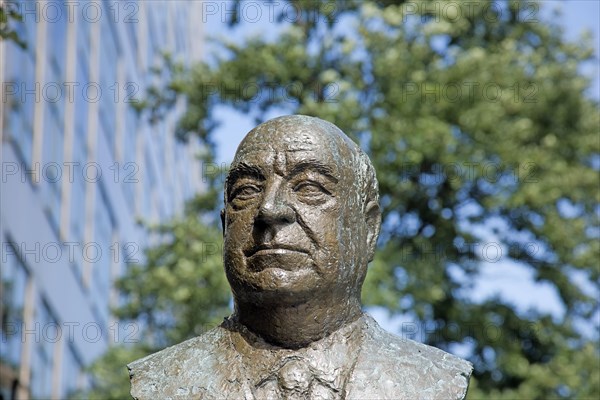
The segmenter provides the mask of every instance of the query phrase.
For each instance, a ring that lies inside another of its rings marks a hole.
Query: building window
[[[88,171],[88,139],[87,135],[88,131],[88,116],[89,112],[88,101],[85,97],[85,90],[75,90],[74,119],[74,140],[72,156],[72,162],[74,162],[74,171],[73,182],[71,186],[71,209],[70,224],[71,240],[81,244],[84,242],[84,229],[86,222],[85,208],[86,198],[86,174]],[[87,22],[83,18],[79,21],[78,28],[78,55],[76,65],[76,81],[81,85],[77,88],[81,88],[89,83],[89,66],[87,58],[87,52],[86,41],[88,37],[87,31],[88,27]],[[76,262],[77,267],[76,270],[80,279],[82,275],[82,264],[81,255],[77,254],[79,258]],[[94,174],[96,170],[90,169],[90,174]]]
[[[132,23],[138,21],[137,17],[133,15],[126,17],[127,22],[126,24],[129,38],[131,42],[132,49],[138,49],[138,44],[137,31],[138,23]],[[135,0],[127,3],[126,7],[127,11],[132,10],[136,10],[136,16],[140,6],[141,5],[137,4],[137,0]]]
[[[88,54],[88,50],[90,46],[90,19],[85,17],[85,13],[81,12],[76,15],[78,19],[77,22],[77,45],[78,59],[82,57],[87,61]],[[79,82],[83,85],[85,82]],[[83,4],[82,8],[87,5]]]
[[[61,378],[61,391],[63,398],[74,398],[73,396],[77,394],[77,392],[83,389],[83,365],[74,348],[71,343],[63,347],[64,354],[63,354]]]
[[[144,163],[144,174],[143,187],[142,200],[143,198],[142,214],[143,218],[147,219],[151,219],[153,216],[153,204],[154,190],[156,183],[156,175],[154,169],[153,161],[150,152],[149,147],[146,147]]]
[[[66,63],[66,38],[67,20],[63,18],[57,18],[53,20],[47,20],[47,39],[50,46],[47,53],[48,68],[46,68],[46,77],[42,93],[45,106],[44,116],[43,149],[41,169],[41,175],[44,204],[52,226],[58,235],[60,223],[61,185],[64,178],[62,175],[63,171],[64,121],[64,99],[62,93],[64,87]],[[64,2],[58,2],[53,6],[61,7],[60,11],[63,16],[68,15]]]
[[[125,174],[121,180],[124,186],[124,193],[130,208],[131,213],[135,211],[135,188],[139,181],[139,171],[140,169],[137,163],[136,145],[137,141],[137,134],[139,119],[137,111],[129,105],[127,104],[125,118],[124,141],[123,162],[124,160],[123,170]]]
[[[40,9],[42,5],[40,2],[34,2],[27,0],[18,0],[14,2],[18,4],[18,9],[22,11],[21,13],[23,18],[22,22],[24,30],[24,35],[19,34],[19,37],[23,39],[27,45],[27,50],[33,57],[37,44],[36,39],[36,28],[40,17],[41,11]]]
[[[92,280],[91,285],[93,302],[98,312],[103,328],[107,325],[109,317],[109,303],[111,279],[111,270],[113,257],[116,251],[113,246],[112,240],[114,231],[114,220],[108,200],[102,183],[100,182],[96,204],[94,227],[94,244],[99,253],[94,259],[92,267]]]
[[[186,44],[185,29],[175,29],[176,45],[176,49],[177,53],[184,52],[186,48]],[[178,27],[187,27],[186,20],[185,9],[177,9],[176,14],[176,23]]]
[[[79,246],[83,246],[85,241],[86,209],[86,194],[87,184],[85,178],[86,170],[87,155],[86,151],[81,148],[77,142],[81,140],[81,136],[76,133],[74,150],[72,156],[72,160],[75,164],[73,176],[73,181],[70,187],[71,191],[70,216],[70,240],[77,243]],[[83,276],[83,258],[81,252],[75,252],[74,257],[74,265],[76,274],[78,279],[82,280]]]
[[[153,66],[155,61],[155,51],[154,46],[156,42],[156,35],[154,31],[154,27],[153,14],[152,8],[148,7],[146,13],[146,25],[147,31],[145,36],[146,38],[146,64],[149,68]]]
[[[76,150],[86,150],[86,135],[88,128],[88,102],[91,100],[85,97],[88,96],[87,90],[89,83],[89,65],[87,59],[87,51],[83,50],[78,53],[76,68],[76,81],[79,85],[75,91],[74,101],[75,129],[75,134],[84,139],[79,142],[80,147]],[[93,95],[92,89],[90,89],[89,97]]]
[[[111,18],[102,18],[102,34],[100,38],[100,70],[99,82],[102,93],[99,104],[100,108],[100,123],[103,125],[109,147],[114,156],[116,127],[116,103],[123,100],[124,95],[123,88],[117,81],[117,68],[118,50],[114,39],[114,35],[113,31],[114,27]]]
[[[45,116],[44,129],[43,161],[40,167],[40,172],[45,209],[50,219],[51,224],[57,234],[60,223],[61,193],[61,182],[67,178],[63,176],[63,160],[64,112],[60,103],[49,103],[46,108]]]
[[[0,327],[0,339],[3,343],[0,347],[0,358],[3,364],[8,364],[8,366],[16,371],[20,363],[21,350],[22,346],[23,311],[25,299],[25,291],[28,275],[26,268],[19,257],[15,248],[9,243],[6,242],[2,244],[2,272],[0,279],[2,294],[0,301],[1,322]]]
[[[36,333],[31,362],[31,397],[39,399],[51,397],[52,387],[52,383],[54,347],[60,335],[60,327],[50,310],[45,300],[39,297],[36,305],[35,328]]]
[[[53,68],[57,71],[57,74],[61,79],[54,82],[61,84],[65,75],[66,51],[67,18],[69,12],[66,7],[64,1],[58,1],[53,3],[53,8],[60,7],[60,10],[56,11],[56,16],[52,10],[52,15],[46,18],[47,28],[47,37],[48,49],[47,53],[50,65]]]

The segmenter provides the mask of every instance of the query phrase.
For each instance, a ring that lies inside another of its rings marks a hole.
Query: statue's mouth
[[[295,246],[283,244],[264,244],[253,247],[249,250],[245,250],[244,253],[246,257],[250,257],[264,255],[284,254],[293,253],[297,253],[310,254],[307,250]]]

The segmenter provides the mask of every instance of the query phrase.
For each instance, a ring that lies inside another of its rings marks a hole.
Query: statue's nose
[[[258,214],[256,219],[259,224],[271,226],[291,224],[296,221],[295,212],[289,203],[285,190],[284,184],[280,184],[278,185],[274,185],[267,192],[259,209]]]

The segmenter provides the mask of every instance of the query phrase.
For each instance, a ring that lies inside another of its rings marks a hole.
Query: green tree
[[[280,29],[275,38],[250,37],[241,44],[224,42],[220,54],[188,71],[175,67],[172,84],[151,94],[145,105],[153,116],[159,115],[168,91],[188,97],[188,111],[178,126],[181,138],[193,133],[209,143],[217,123],[212,114],[215,106],[224,104],[255,117],[258,123],[274,112],[309,114],[333,122],[367,150],[379,175],[383,224],[378,252],[363,287],[364,304],[386,307],[391,315],[409,316],[426,335],[418,337],[426,343],[465,355],[475,366],[469,398],[595,398],[600,394],[598,325],[589,321],[598,318],[597,292],[600,275],[598,264],[600,225],[598,175],[600,156],[598,103],[584,94],[590,83],[577,68],[595,58],[589,38],[573,44],[565,41],[555,19],[542,22],[536,2],[452,2],[453,10],[441,2],[382,1],[297,1],[294,21],[279,13]],[[208,238],[193,232],[207,230],[193,211],[186,219],[167,227],[173,240],[150,251],[150,263],[131,269],[119,286],[132,301],[116,315],[142,319],[151,329],[154,348],[198,334],[194,328],[226,310],[226,285],[219,263],[203,263],[193,248]],[[559,318],[533,309],[524,311],[499,296],[475,302],[470,290],[490,260],[482,250],[487,243],[502,247],[505,262],[516,263],[527,270],[535,281],[554,288],[565,311]],[[233,15],[232,29],[244,24],[243,16]]]

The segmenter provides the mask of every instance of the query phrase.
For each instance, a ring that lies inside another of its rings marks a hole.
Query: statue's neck
[[[359,300],[353,299],[343,302],[324,301],[323,299],[313,299],[300,304],[291,305],[287,304],[261,304],[245,303],[236,301],[234,317],[236,321],[242,324],[248,329],[268,342],[275,345],[288,348],[299,348],[304,347],[313,342],[321,339],[359,318],[362,313]]]

